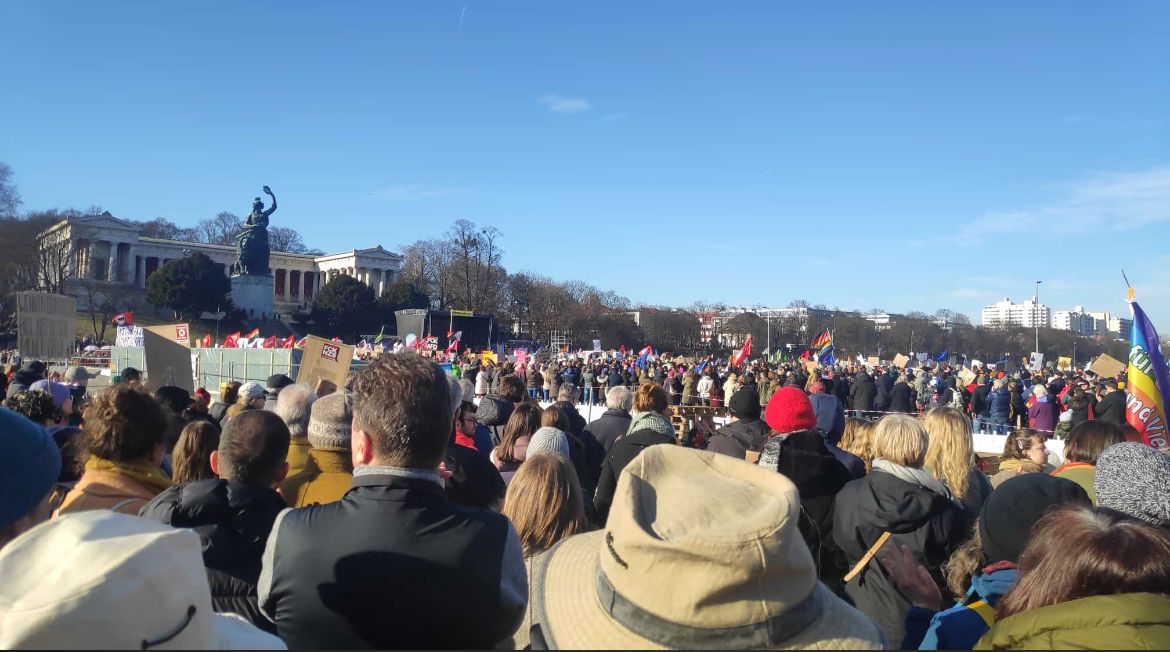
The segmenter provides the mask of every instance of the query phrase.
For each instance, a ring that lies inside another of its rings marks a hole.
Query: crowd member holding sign
[[[871,472],[864,478],[848,482],[837,496],[834,514],[833,535],[851,569],[846,576],[845,591],[859,609],[877,622],[893,647],[904,638],[906,615],[912,605],[893,583],[886,568],[872,559],[887,541],[892,545],[906,546],[915,560],[926,568],[936,583],[942,585],[942,565],[964,538],[970,523],[948,487],[922,469],[929,445],[929,437],[920,422],[907,415],[888,415],[879,421],[874,434],[874,459]]]

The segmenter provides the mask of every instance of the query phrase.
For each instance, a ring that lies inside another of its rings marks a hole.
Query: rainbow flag
[[[1126,421],[1141,433],[1145,442],[1156,450],[1170,448],[1170,437],[1167,430],[1167,408],[1170,404],[1170,375],[1160,347],[1160,341],[1155,328],[1137,302],[1131,300],[1133,320],[1126,386],[1127,397],[1126,406]],[[1132,288],[1130,294],[1132,300]]]
[[[242,336],[250,339],[258,337],[260,334],[260,328],[255,328],[255,329],[247,334],[248,335]]]
[[[833,348],[833,343],[830,331],[826,330],[813,341],[810,348],[816,351],[819,363],[832,365],[834,363]]]

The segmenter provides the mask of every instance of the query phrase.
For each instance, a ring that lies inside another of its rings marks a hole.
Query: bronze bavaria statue
[[[238,257],[237,266],[238,275],[267,276],[271,274],[269,267],[270,250],[268,234],[269,217],[277,208],[276,198],[269,187],[265,185],[262,191],[272,198],[272,205],[266,211],[260,197],[255,198],[252,211],[245,223],[241,232],[236,236]]]

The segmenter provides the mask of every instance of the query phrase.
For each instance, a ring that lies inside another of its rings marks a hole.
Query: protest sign
[[[497,363],[498,361],[497,355],[493,352],[489,350],[482,351],[480,356],[481,360],[481,364],[486,366],[489,362],[493,363]]]
[[[144,347],[144,342],[143,327],[137,326],[121,326],[117,328],[117,332],[115,345],[121,347],[141,348]]]
[[[77,316],[75,299],[61,295],[39,292],[17,292],[17,345],[22,357],[28,360],[57,361],[67,361],[73,351]]]
[[[968,385],[976,381],[977,377],[975,373],[971,370],[966,368],[961,368],[958,372],[958,377],[963,385]]]
[[[880,364],[880,359],[876,356],[871,356],[866,359],[866,363],[871,366],[876,366]]]
[[[526,366],[527,362],[527,355],[528,357],[527,349],[523,348],[517,348],[516,351],[516,367],[522,367]]]
[[[144,352],[146,367],[146,385],[151,391],[166,386],[176,386],[194,393],[194,377],[190,346],[190,332],[188,324],[170,324],[143,328]]]
[[[421,347],[429,351],[438,351],[438,336],[428,336],[422,339],[423,344]]]
[[[1106,354],[1102,354],[1093,360],[1086,368],[1102,378],[1114,378],[1127,369],[1126,365],[1120,361]]]
[[[1042,371],[1043,367],[1044,356],[1043,353],[1036,352],[1032,352],[1029,357],[1028,369],[1035,372]]]
[[[1063,371],[1071,369],[1072,365],[1072,361],[1070,357],[1060,356],[1057,362],[1057,369]]]
[[[808,360],[803,360],[802,362],[806,370],[810,373],[814,371],[818,368],[818,364],[816,361]]]
[[[893,360],[893,365],[899,368],[905,368],[910,359],[909,357],[899,353],[895,357]]]
[[[593,342],[593,352],[600,352],[602,349],[602,343],[600,339],[595,339],[591,342]]]
[[[300,366],[296,381],[314,387],[321,381],[326,381],[336,387],[345,387],[348,374],[356,347],[310,335],[306,337]]]

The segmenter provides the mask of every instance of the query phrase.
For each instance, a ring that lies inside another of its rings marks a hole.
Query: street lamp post
[[[1035,291],[1033,311],[1035,334],[1035,346],[1034,350],[1038,355],[1039,351],[1039,323],[1038,316],[1040,312],[1038,299],[1039,285],[1043,282],[1038,279],[1035,283]]]

